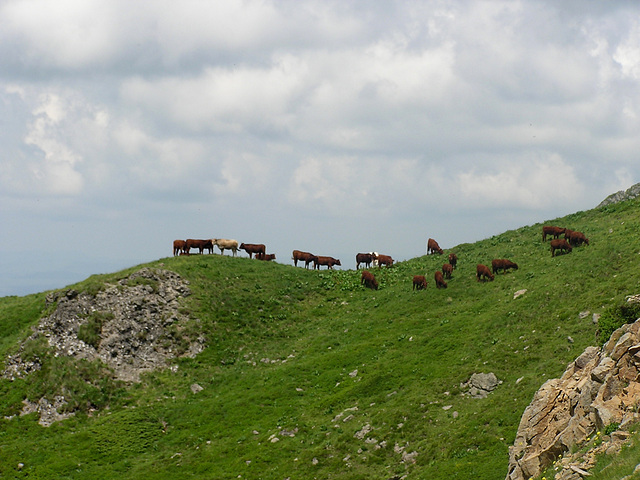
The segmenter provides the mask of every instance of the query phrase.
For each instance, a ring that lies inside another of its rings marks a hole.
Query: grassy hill
[[[165,258],[144,266],[172,269],[191,282],[192,294],[182,303],[192,320],[186,329],[203,331],[209,347],[195,358],[178,360],[173,368],[146,375],[141,383],[128,387],[109,378],[99,366],[48,356],[49,367],[21,381],[0,380],[0,478],[121,478],[372,479],[408,478],[451,479],[502,479],[506,474],[508,455],[522,413],[544,381],[558,376],[586,346],[602,343],[591,314],[608,314],[631,294],[640,293],[640,201],[632,200],[546,222],[585,232],[592,244],[552,258],[547,244],[541,241],[541,224],[522,227],[479,242],[454,247],[460,261],[447,289],[436,290],[433,274],[444,262],[445,256],[422,256],[383,270],[372,269],[381,283],[378,292],[362,288],[358,271],[307,271],[299,267],[217,255]],[[0,298],[0,354],[13,353],[45,312],[44,294]],[[46,429],[38,425],[36,415],[17,416],[25,397],[35,400],[53,389],[74,397],[78,415]],[[495,373],[502,384],[485,399],[470,398],[462,385],[473,373]],[[476,263],[490,264],[492,258],[510,258],[521,267],[484,284],[475,280]],[[71,287],[91,292],[141,267],[91,278]],[[430,285],[425,291],[411,291],[414,274],[426,274]],[[38,354],[47,357],[44,345],[35,345]],[[523,288],[527,292],[514,300],[514,293]],[[194,383],[203,389],[192,393]]]

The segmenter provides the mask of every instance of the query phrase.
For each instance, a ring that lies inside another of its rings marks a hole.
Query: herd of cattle
[[[212,254],[214,246],[218,247],[223,255],[225,250],[231,250],[234,257],[238,250],[244,250],[252,259],[254,254],[256,259],[268,261],[276,259],[275,254],[267,254],[265,244],[238,244],[237,240],[225,239],[189,239],[185,240],[173,240],[173,255],[189,255],[192,249],[197,249],[199,253],[203,254],[205,250]],[[569,254],[574,246],[589,245],[589,239],[581,232],[555,226],[542,226],[542,241],[545,242],[548,236],[554,237],[550,242],[551,255],[555,256],[557,251]],[[329,256],[318,256],[311,253],[293,249],[292,257],[295,267],[299,262],[304,262],[305,268],[319,269],[323,265],[332,270],[334,266],[341,266],[340,260]],[[501,270],[505,274],[509,269],[518,270],[518,265],[508,259],[492,259],[491,269],[483,264],[477,264],[476,271],[476,281],[493,281],[497,273]],[[374,252],[356,254],[356,271],[362,265],[367,268],[384,266],[391,267],[394,262],[392,256],[379,254]],[[448,263],[443,264],[441,270],[434,272],[434,279],[437,288],[447,288],[447,283],[445,279],[451,279],[453,270],[457,268],[457,255],[451,252],[448,256]],[[378,290],[378,284],[374,274],[364,268],[361,275],[361,284],[368,288]],[[421,290],[426,288],[428,284],[425,275],[414,275],[413,280],[413,289]],[[444,254],[443,250],[434,239],[429,238],[427,244],[427,254]],[[559,237],[564,234],[564,238]]]

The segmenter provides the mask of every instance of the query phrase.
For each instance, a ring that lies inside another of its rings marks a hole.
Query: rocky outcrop
[[[627,200],[631,200],[640,196],[640,183],[634,185],[625,191],[620,191],[609,196],[599,204],[596,208],[603,207],[612,204]]]
[[[615,331],[603,348],[589,347],[573,362],[569,365],[561,378],[547,381],[535,395],[531,403],[525,410],[518,429],[514,445],[509,448],[509,467],[506,480],[524,480],[539,474],[573,446],[582,444],[599,431],[622,429],[627,425],[640,420],[637,408],[640,403],[640,319],[633,324],[628,324]],[[584,470],[592,465],[567,465],[567,470]],[[566,475],[557,478],[572,478]]]
[[[203,350],[203,338],[191,338],[180,330],[187,317],[181,313],[179,300],[191,294],[188,285],[177,273],[160,269],[143,268],[114,284],[107,284],[96,294],[71,290],[53,292],[46,297],[48,306],[54,309],[52,313],[41,320],[29,340],[45,337],[54,354],[90,360],[99,360],[111,368],[118,379],[128,382],[138,382],[142,373],[166,366],[169,360],[180,355],[192,356]],[[3,376],[10,379],[22,377],[39,368],[38,360],[26,361],[22,359],[23,348],[17,354],[7,359]]]

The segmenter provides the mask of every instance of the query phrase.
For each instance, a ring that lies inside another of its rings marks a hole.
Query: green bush
[[[81,340],[97,349],[99,345],[101,337],[100,338],[102,327],[104,322],[113,319],[114,315],[110,312],[94,312],[88,317],[86,322],[79,326],[77,334],[79,340]]]
[[[626,302],[626,303],[610,307],[602,315],[598,321],[598,328],[597,337],[600,345],[604,345],[609,339],[614,331],[626,324],[635,322],[640,316],[640,304]]]

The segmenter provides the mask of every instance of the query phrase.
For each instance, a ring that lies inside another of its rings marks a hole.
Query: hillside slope
[[[445,256],[422,256],[383,270],[373,269],[381,286],[377,292],[363,288],[358,271],[307,271],[299,267],[214,255],[169,258],[109,275],[94,276],[70,289],[96,294],[142,268],[173,270],[190,283],[191,294],[181,299],[181,313],[191,319],[170,331],[173,337],[203,335],[206,349],[193,358],[177,358],[167,368],[143,375],[140,383],[123,384],[101,363],[52,354],[46,342],[28,342],[26,353],[44,366],[24,378],[0,379],[0,456],[0,476],[15,478],[226,478],[276,479],[503,478],[507,472],[508,446],[512,444],[523,411],[544,380],[558,376],[585,347],[599,342],[593,314],[602,314],[640,289],[639,200],[631,200],[549,221],[587,234],[591,244],[552,258],[547,243],[541,241],[541,224],[523,227],[476,243],[456,246],[459,263],[446,289],[435,289],[433,275],[443,264]],[[56,306],[45,307],[45,294],[0,299],[0,354],[16,354],[41,316],[50,315]],[[44,429],[35,414],[19,415],[25,398],[34,403],[46,396],[52,402],[53,391],[67,397],[75,416]],[[520,269],[496,276],[494,282],[476,282],[476,263],[490,264],[492,258],[508,258],[518,263]],[[485,398],[473,398],[465,385],[473,373],[494,373],[501,383]],[[425,273],[430,283],[425,291],[412,291],[411,277]],[[513,293],[527,289],[516,299]]]

